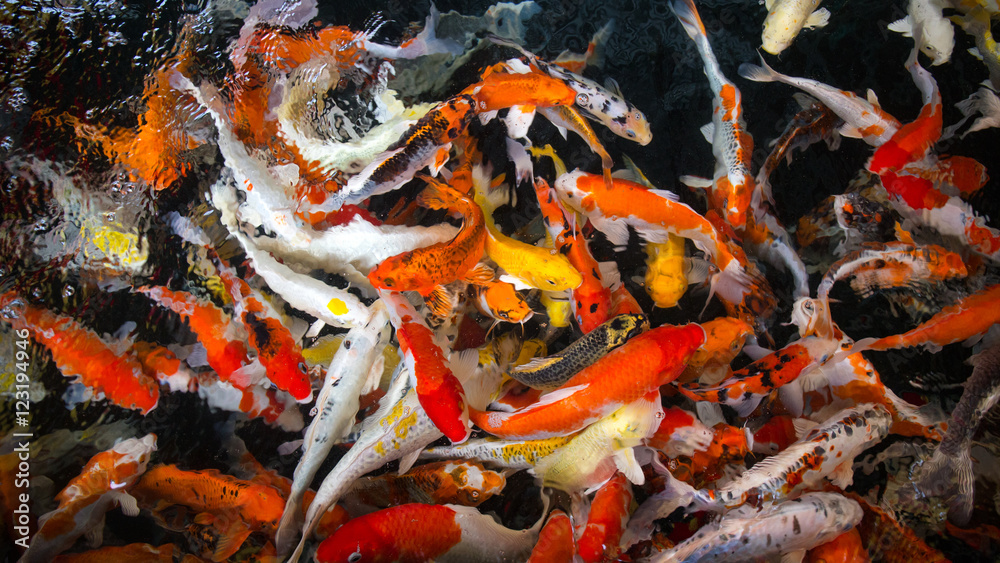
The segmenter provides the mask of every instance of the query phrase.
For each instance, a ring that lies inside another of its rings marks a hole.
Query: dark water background
[[[107,186],[111,199],[158,213],[174,209],[187,211],[219,170],[208,164],[172,189],[154,195],[112,173],[106,161],[79,145],[70,128],[56,127],[38,116],[66,114],[106,126],[133,127],[142,111],[144,79],[174,52],[184,17],[204,9],[198,2],[3,2],[0,6],[0,158],[7,164],[0,169],[0,289],[18,289],[102,332],[114,332],[125,319],[138,321],[148,337],[164,342],[192,338],[178,320],[125,291],[105,291],[57,262],[43,260],[31,251],[34,241],[51,227],[59,208],[51,203],[50,185],[19,169],[16,163],[29,158],[59,163],[65,176],[96,189]],[[597,126],[597,134],[620,166],[619,154],[628,154],[658,187],[674,190],[698,210],[704,210],[703,198],[675,181],[680,174],[711,176],[714,165],[711,149],[698,130],[711,119],[712,99],[698,54],[664,1],[585,2],[540,0],[541,12],[528,22],[524,47],[549,60],[565,49],[582,52],[595,31],[613,18],[617,25],[606,47],[604,66],[585,73],[599,82],[614,77],[627,98],[648,116],[655,136],[649,146],[638,146]],[[905,16],[905,1],[827,0],[832,17],[826,29],[802,32],[792,46],[769,64],[784,74],[811,78],[858,93],[873,88],[885,109],[905,123],[920,111],[920,95],[903,66],[913,41],[886,30],[887,24]],[[38,436],[60,428],[81,429],[98,420],[125,420],[141,433],[156,431],[160,437],[157,460],[190,468],[225,468],[220,435],[231,415],[210,412],[195,395],[166,394],[147,418],[99,403],[67,411],[60,396],[66,382],[51,363],[39,362],[37,377],[51,393],[34,406],[33,426]],[[765,7],[749,1],[704,1],[697,4],[724,74],[742,90],[744,117],[755,140],[754,171],[767,158],[769,140],[777,138],[797,108],[790,86],[745,82],[735,72],[741,62],[756,62]],[[862,141],[845,139],[836,153],[816,144],[772,177],[778,213],[791,226],[829,195],[842,193],[872,152]],[[951,346],[941,354],[916,352],[876,359],[882,376],[899,393],[922,394],[909,380],[961,381],[968,375],[967,350]],[[400,37],[411,22],[422,22],[429,10],[428,2],[329,2],[320,6],[319,21],[361,29],[377,11],[387,20],[377,36],[388,40]],[[946,126],[961,118],[953,104],[969,96],[988,75],[985,66],[965,52],[972,39],[956,27],[956,44],[951,62],[931,69],[942,91]],[[945,142],[941,152],[974,157],[987,166],[993,178],[969,203],[981,213],[994,218],[1000,211],[999,134],[992,130]],[[857,337],[886,333],[917,321],[892,317],[884,300],[859,301],[848,296],[835,313],[844,330]],[[261,462],[290,474],[298,457],[277,455],[276,445],[298,438],[253,420],[235,428]],[[179,243],[152,229],[146,242],[158,251],[146,275],[151,280],[166,280],[185,264]],[[145,521],[108,514],[119,540],[155,542],[165,534]],[[240,30],[232,22],[201,31],[206,39],[201,61],[226,60],[225,47]],[[678,309],[655,312],[654,323],[693,320],[701,308],[704,295],[684,300]],[[437,2],[439,10],[481,15],[489,2]],[[643,272],[643,254],[633,249],[620,258],[624,278]],[[81,465],[66,464],[50,477],[58,491]],[[951,539],[937,545],[951,555],[976,558]],[[0,406],[0,429],[12,427],[11,413]],[[960,390],[942,386],[945,403],[956,401]],[[774,326],[775,339],[786,340],[792,329]],[[649,303],[641,289],[631,288],[647,310]],[[788,303],[784,304],[777,320],[787,320]],[[35,347],[35,358],[47,358],[43,349]],[[599,244],[596,253],[611,253]]]

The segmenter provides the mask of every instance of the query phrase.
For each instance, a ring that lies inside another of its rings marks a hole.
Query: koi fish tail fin
[[[623,552],[629,549],[632,545],[652,538],[654,521],[668,516],[679,508],[687,506],[694,501],[699,492],[690,485],[675,478],[664,468],[657,468],[657,472],[661,473],[665,478],[664,490],[646,499],[636,510],[632,515],[620,541],[620,547]]]
[[[970,521],[973,505],[974,477],[968,444],[962,444],[956,455],[950,455],[939,446],[929,461],[924,462],[916,485],[918,490],[927,496],[947,497],[949,519],[956,524],[965,525]]]
[[[706,36],[706,30],[694,4],[693,0],[671,0],[670,5],[685,31],[691,38],[697,41],[698,36]]]
[[[460,200],[460,194],[448,185],[436,179],[423,174],[416,174],[415,177],[424,181],[428,184],[422,192],[417,196],[417,201],[418,205],[431,209],[448,209],[454,207]]]
[[[435,5],[431,3],[430,12],[426,20],[424,29],[417,36],[398,47],[390,47],[366,41],[375,31],[368,32],[363,39],[364,46],[369,53],[380,58],[412,59],[422,56],[436,54],[446,54],[454,56],[460,55],[464,50],[464,46],[456,41],[449,39],[440,38],[436,36],[436,29],[440,14]]]
[[[738,73],[742,78],[757,82],[771,82],[780,81],[784,76],[776,71],[768,65],[762,56],[760,56],[760,66],[749,63],[744,63],[739,66]]]

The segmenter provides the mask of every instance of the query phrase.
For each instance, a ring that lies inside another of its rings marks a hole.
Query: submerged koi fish
[[[830,267],[817,288],[817,299],[826,300],[833,285],[839,280],[848,279],[852,289],[862,297],[869,297],[877,288],[918,287],[923,284],[939,282],[955,278],[964,278],[968,273],[961,256],[936,245],[916,246],[904,243],[891,242],[883,244],[868,243],[863,249],[850,253]]]
[[[615,178],[613,190],[606,190],[602,178],[576,170],[557,179],[554,186],[561,199],[568,207],[587,216],[595,227],[606,235],[613,245],[625,245],[628,240],[628,226],[632,227],[647,240],[653,242],[665,242],[668,233],[692,240],[698,248],[710,256],[720,272],[713,277],[712,290],[729,302],[740,303],[749,290],[750,279],[734,252],[711,223],[688,206],[677,202],[671,193],[649,190],[640,184]]]
[[[55,314],[45,309],[27,304],[12,291],[0,296],[0,309],[6,309],[8,313],[0,316],[26,337],[30,333],[34,339],[48,349],[57,368],[67,377],[77,376],[82,384],[105,396],[110,402],[127,409],[137,409],[144,416],[155,408],[159,399],[159,389],[154,379],[144,372],[140,363],[133,353],[127,350],[118,352],[92,330],[81,325],[74,318]]]
[[[277,490],[269,486],[256,484],[211,470],[188,471],[179,469],[174,465],[159,465],[148,470],[133,490],[136,498],[142,507],[157,511],[173,505],[186,506],[198,515],[193,518],[201,524],[210,524],[220,532],[220,540],[212,554],[212,561],[223,561],[235,554],[250,534],[256,531],[263,531],[270,535],[276,528],[284,506],[284,500]]]
[[[803,27],[809,29],[823,27],[827,25],[830,15],[827,9],[818,7],[822,0],[766,0],[765,4],[768,14],[763,24],[762,41],[761,49],[776,56],[789,47]]]
[[[572,523],[570,518],[563,510],[556,509],[551,512],[549,517],[539,534],[538,539],[526,563],[571,563],[576,555],[576,545]]]
[[[140,513],[135,499],[130,493],[143,473],[156,446],[157,435],[151,433],[142,438],[131,438],[120,442],[109,450],[96,454],[56,497],[59,502],[57,509],[42,516],[39,520],[39,528],[32,538],[30,544],[19,560],[28,563],[51,561],[54,556],[71,547],[76,540],[86,533],[93,533],[102,538],[105,513],[118,504],[127,516],[136,516]]]
[[[488,515],[481,514],[477,509],[458,505],[434,505],[413,503],[396,506],[350,520],[330,537],[322,542],[316,552],[316,561],[323,562],[362,561],[385,562],[417,561],[464,562],[473,561],[526,560],[536,541],[544,517],[528,530],[513,530],[505,527]]]
[[[583,369],[589,366],[614,349],[625,344],[630,339],[648,330],[649,322],[645,315],[620,315],[602,324],[569,345],[558,353],[544,358],[536,358],[509,370],[510,377],[535,389],[550,390],[558,388]]]
[[[664,409],[664,415],[655,432],[646,438],[644,442],[647,446],[663,453],[668,457],[691,456],[697,451],[704,451],[710,446],[713,440],[713,432],[700,421],[695,414],[675,406]]]
[[[739,89],[723,75],[709,41],[703,24],[693,0],[672,0],[670,5],[688,36],[694,41],[704,64],[704,70],[713,94],[713,115],[711,125],[703,129],[705,136],[712,143],[716,164],[709,194],[710,205],[739,233],[744,229],[754,187],[754,177],[750,169],[753,150],[753,139],[747,130],[742,117],[741,96]]]
[[[748,516],[728,514],[717,523],[705,525],[690,538],[672,548],[653,557],[648,561],[658,563],[706,560],[732,562],[765,558],[789,554],[801,556],[807,550],[831,540],[851,529],[862,520],[863,513],[858,503],[835,493],[806,493],[798,498],[772,505]]]
[[[745,63],[740,65],[738,72],[741,77],[758,82],[783,82],[800,89],[815,97],[845,121],[846,126],[840,129],[841,135],[862,139],[870,145],[878,147],[888,141],[901,126],[900,122],[880,108],[875,94],[870,91],[867,100],[849,91],[843,91],[817,81],[784,75],[775,71],[761,58],[761,66]]]
[[[236,314],[241,320],[249,336],[249,342],[257,353],[257,358],[264,367],[268,379],[280,389],[289,392],[299,403],[307,403],[313,400],[313,391],[307,365],[301,354],[301,348],[281,321],[279,316],[272,306],[231,268],[219,259],[217,263],[220,277],[233,300]]]
[[[510,470],[531,469],[542,459],[552,454],[567,444],[573,436],[569,435],[533,440],[505,440],[489,437],[469,440],[461,444],[455,444],[448,446],[436,446],[428,448],[419,454],[421,458],[455,458],[485,461]]]
[[[455,238],[446,243],[440,243],[388,258],[369,273],[368,278],[376,289],[398,291],[417,291],[426,296],[433,288],[461,279],[475,267],[483,255],[486,238],[485,223],[482,210],[469,198],[445,184],[426,176],[421,176],[428,185],[416,199],[420,205],[433,209],[445,209],[460,214],[463,218],[463,226]]]
[[[608,353],[596,362],[578,373],[560,387],[546,395],[537,403],[510,413],[472,410],[470,417],[477,426],[494,435],[505,438],[544,438],[578,431],[676,378],[683,369],[686,361],[705,340],[704,330],[695,323],[683,326],[662,326],[630,339],[627,344]],[[631,378],[621,378],[620,373],[631,373]]]
[[[618,557],[619,541],[629,518],[631,505],[634,497],[631,485],[624,473],[618,473],[597,490],[591,504],[586,523],[577,542],[577,552],[584,563],[595,563]]]
[[[479,460],[434,462],[415,467],[402,475],[388,474],[363,478],[355,483],[345,504],[363,507],[365,512],[370,512],[372,507],[382,509],[409,503],[420,502],[430,504],[453,504],[475,507],[502,491],[506,483],[506,477],[501,473],[486,469]]]

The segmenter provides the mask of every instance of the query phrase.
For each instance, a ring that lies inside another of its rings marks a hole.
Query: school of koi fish
[[[667,1],[684,63],[702,69],[713,109],[699,116],[706,149],[678,179],[645,174],[628,154],[650,144],[661,129],[612,80],[597,82],[615,22],[595,22],[590,43],[549,57],[534,53],[525,28],[545,12],[537,3],[497,4],[478,16],[429,9],[425,21],[391,28],[380,16],[357,28],[324,23],[314,2],[218,0],[181,15],[172,46],[144,76],[142,103],[123,109],[132,125],[108,124],[88,113],[36,108],[24,130],[58,131],[80,166],[106,170],[106,181],[92,186],[51,153],[13,150],[6,139],[0,301],[6,437],[0,443],[1,553],[11,561],[536,561],[900,561],[995,560],[1000,552],[1000,418],[990,411],[1000,396],[1000,234],[981,208],[993,163],[951,151],[1000,126],[1000,55],[989,26],[1000,14],[996,0],[910,0],[885,41],[907,42],[908,56],[882,62],[904,70],[919,104],[893,117],[874,96],[778,71],[803,28],[835,27],[839,18],[814,0],[766,0],[760,58],[731,68],[715,56],[721,37],[703,22],[725,2]],[[835,152],[842,143],[868,155],[850,183],[794,218],[783,210],[796,189],[781,171],[806,154]],[[765,91],[791,106],[765,158],[756,158],[741,91]],[[991,78],[950,101],[928,67],[960,63]],[[31,475],[20,479],[17,432],[14,411],[31,411]],[[27,527],[8,516],[25,503],[32,508]],[[975,54],[955,51],[956,40],[975,41]],[[213,59],[207,46],[222,43],[226,60]],[[18,18],[4,11],[5,42]]]

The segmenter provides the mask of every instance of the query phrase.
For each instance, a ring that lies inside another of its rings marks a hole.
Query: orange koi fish
[[[421,502],[429,504],[454,504],[476,507],[504,489],[506,479],[503,474],[485,468],[481,462],[470,460],[433,462],[415,467],[401,475],[389,473],[373,477],[366,477],[356,481],[349,494],[344,500],[345,504],[381,509],[414,502]]]
[[[749,291],[749,280],[745,265],[741,264],[730,245],[711,223],[688,206],[676,201],[672,194],[646,189],[643,185],[615,178],[613,190],[607,190],[601,177],[577,170],[559,177],[554,184],[561,200],[570,208],[587,216],[595,227],[606,235],[612,244],[623,245],[628,242],[628,226],[632,227],[650,242],[664,242],[668,233],[692,240],[698,248],[707,254],[720,271],[712,280],[712,290],[727,301],[739,303]]]
[[[670,6],[688,35],[694,42],[704,63],[704,69],[713,93],[713,116],[711,124],[703,130],[705,137],[711,141],[716,162],[716,167],[709,194],[710,205],[739,233],[744,229],[754,187],[754,177],[749,166],[753,151],[753,140],[742,119],[741,96],[739,89],[723,75],[710,44],[704,27],[693,0],[672,0]]]
[[[486,70],[482,81],[465,89],[462,93],[474,97],[477,114],[518,106],[532,111],[537,107],[568,106],[573,104],[577,93],[563,81],[539,72],[514,72],[507,63],[500,63]]]
[[[899,522],[892,513],[886,511],[876,505],[872,504],[854,492],[845,494],[860,505],[863,511],[862,521],[856,525],[863,544],[867,547],[874,561],[882,561],[886,563],[906,563],[914,561],[929,563],[943,563],[949,561],[940,551],[930,546],[909,527]]]
[[[903,334],[890,336],[878,339],[870,338],[857,341],[851,352],[870,350],[880,351],[896,348],[903,348],[924,345],[928,350],[936,351],[949,344],[967,341],[985,334],[992,326],[1000,321],[1000,285],[993,285],[960,300],[954,304],[946,307],[919,326]]]
[[[543,216],[543,221],[552,238],[556,250],[567,257],[574,268],[580,272],[583,277],[582,283],[572,290],[574,302],[574,316],[584,335],[609,319],[611,303],[611,291],[606,287],[601,274],[601,268],[590,252],[585,238],[576,222],[569,220],[565,210],[559,202],[556,193],[545,180],[539,177],[535,181],[535,190]]]
[[[232,298],[235,306],[235,312],[241,320],[249,336],[250,344],[258,354],[257,358],[264,367],[268,379],[280,389],[289,392],[299,403],[309,403],[314,396],[307,366],[301,352],[301,347],[295,342],[287,328],[283,325],[278,314],[269,303],[231,268],[222,263],[220,258],[217,262],[220,277]]]
[[[899,242],[866,244],[862,249],[848,254],[831,266],[817,288],[817,300],[828,300],[829,293],[836,281],[848,278],[852,289],[862,297],[868,297],[878,288],[917,287],[922,284],[933,283],[955,278],[964,278],[968,273],[961,256],[936,245],[916,246]]]
[[[104,563],[110,560],[125,561],[140,563],[198,563],[202,560],[193,555],[183,553],[179,547],[170,543],[157,546],[144,543],[135,543],[123,546],[107,546],[99,549],[78,553],[57,555],[51,563]]]
[[[152,343],[135,341],[132,349],[145,372],[155,378],[158,384],[166,386],[173,392],[197,392],[198,384],[197,376],[187,368],[177,356],[167,348]]]
[[[576,554],[576,547],[572,523],[568,515],[561,510],[556,509],[552,511],[547,521],[540,531],[538,539],[526,563],[572,563]]]
[[[440,431],[454,443],[460,443],[468,439],[471,432],[469,421],[469,410],[462,385],[447,365],[442,348],[436,341],[435,335],[402,294],[381,290],[379,294],[387,306],[406,367],[416,383],[414,387],[422,407]]]
[[[525,323],[533,316],[534,312],[523,296],[518,292],[512,284],[501,281],[490,281],[492,282],[471,284],[474,299],[473,302],[480,313],[494,319],[494,324],[501,322],[507,322],[521,324]]]
[[[695,324],[681,326],[662,326],[630,339],[626,344],[610,352],[529,407],[512,412],[485,412],[473,409],[470,416],[474,423],[487,432],[506,439],[521,438],[539,439],[575,432],[633,402],[677,377],[696,348],[705,341],[704,329]],[[632,377],[622,378],[620,373],[629,373]]]
[[[833,539],[809,550],[804,558],[807,563],[867,563],[871,561],[868,551],[862,543],[861,537],[856,527],[852,528]]]
[[[368,274],[369,281],[378,289],[397,291],[417,291],[426,296],[434,288],[460,279],[472,270],[483,256],[486,236],[485,222],[482,210],[472,199],[443,183],[426,176],[420,176],[428,185],[416,199],[420,205],[433,209],[445,209],[463,216],[463,227],[451,241],[436,244],[391,257],[380,264]]]
[[[345,203],[358,203],[372,196],[389,192],[396,189],[412,179],[417,172],[428,166],[435,175],[446,162],[453,141],[463,133],[476,112],[478,100],[467,94],[461,94],[440,104],[431,110],[407,131],[396,143],[357,174],[351,177],[341,190],[331,195],[322,203],[311,208],[315,212],[327,212],[338,209]]]
[[[283,511],[284,499],[274,487],[252,483],[212,470],[187,471],[179,469],[174,465],[159,465],[146,472],[133,489],[134,495],[141,506],[157,512],[172,505],[181,505],[190,509],[197,515],[192,519],[200,524],[210,524],[220,532],[219,541],[211,556],[213,561],[223,561],[235,554],[251,533],[261,531],[272,537]]]
[[[754,432],[752,450],[757,453],[773,455],[785,449],[797,440],[797,436],[793,417],[788,415],[774,415],[758,429]]]
[[[224,311],[209,301],[200,299],[187,292],[175,291],[162,287],[143,286],[135,289],[160,305],[176,313],[186,320],[190,328],[198,337],[199,341],[205,349],[208,363],[223,382],[229,382],[241,389],[245,389],[253,383],[250,379],[251,375],[246,367],[251,364],[243,336]]]
[[[42,516],[39,520],[40,526],[20,560],[25,563],[46,562],[52,561],[53,557],[72,546],[77,539],[86,533],[103,533],[104,514],[119,504],[126,515],[137,516],[139,512],[135,498],[129,494],[145,470],[152,453],[156,448],[156,435],[151,433],[142,438],[131,438],[120,442],[111,449],[97,454],[88,461],[79,475],[71,480],[67,486],[55,497],[60,503],[57,509]]]
[[[331,536],[322,542],[316,552],[316,560],[321,563],[350,561],[383,562],[452,561],[456,562],[495,559],[499,553],[510,560],[521,561],[527,559],[537,539],[544,517],[531,528],[523,530],[513,530],[504,527],[490,516],[482,514],[475,508],[455,505],[404,504],[352,519]]]
[[[25,331],[25,337],[30,333],[36,341],[48,349],[58,369],[67,377],[79,377],[80,382],[106,398],[112,403],[127,409],[137,409],[143,416],[157,406],[160,392],[155,380],[144,372],[140,363],[131,351],[118,352],[92,330],[81,325],[74,318],[55,314],[45,309],[27,304],[12,291],[0,296],[0,309],[6,309],[9,314],[1,316],[18,331]]]
[[[747,322],[731,317],[721,317],[701,324],[706,333],[706,341],[695,353],[689,361],[684,373],[678,378],[678,382],[685,383],[698,379],[703,383],[712,384],[723,379],[731,374],[730,364],[741,351],[747,339],[754,334],[754,328]]]
[[[553,60],[553,64],[557,65],[575,74],[581,74],[587,66],[594,66],[599,67],[603,65],[603,53],[604,47],[614,30],[614,20],[609,20],[605,25],[595,32],[588,44],[586,51],[581,54],[575,53],[568,50],[563,51]]]
[[[841,90],[814,80],[784,75],[771,68],[761,56],[761,66],[746,63],[739,65],[738,74],[743,78],[758,82],[783,82],[806,92],[816,98],[840,117],[847,125],[839,130],[845,136],[862,139],[871,146],[877,147],[887,142],[901,127],[900,122],[881,108],[873,92],[869,90],[867,100],[851,92]]]
[[[586,563],[594,563],[616,558],[618,554],[618,544],[628,520],[633,496],[631,484],[624,474],[619,472],[597,491],[591,505],[586,524],[577,542],[578,556]]]

